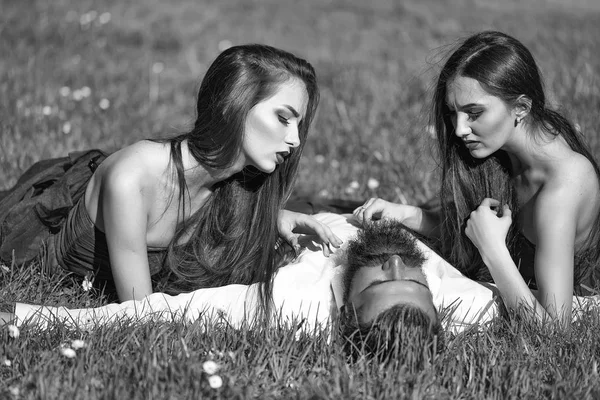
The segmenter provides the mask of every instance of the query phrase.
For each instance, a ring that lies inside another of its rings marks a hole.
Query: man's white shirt
[[[239,327],[253,319],[256,315],[258,302],[258,284],[248,285],[231,285],[222,287],[201,289],[191,292],[172,296],[162,293],[153,293],[142,300],[117,303],[95,308],[70,309],[61,307],[17,303],[15,309],[18,326],[26,322],[44,328],[50,323],[58,321],[88,329],[98,325],[123,320],[167,320],[194,321],[200,318],[225,318],[233,327]],[[303,238],[305,249],[295,261],[279,269],[273,281],[273,302],[276,318],[281,322],[303,322],[303,328],[309,331],[328,324],[342,305],[342,272],[346,266],[345,245],[355,236],[358,229],[352,222],[351,215],[325,213],[314,215],[319,221],[328,225],[338,237],[344,241],[344,245],[328,258],[324,256],[319,246],[308,237]],[[418,242],[427,257],[423,270],[433,297],[433,301],[440,311],[447,310],[443,323],[448,330],[457,333],[471,326],[482,326],[498,315],[498,294],[492,286],[484,286],[465,277],[457,270],[422,243]],[[582,299],[574,298],[578,305]]]

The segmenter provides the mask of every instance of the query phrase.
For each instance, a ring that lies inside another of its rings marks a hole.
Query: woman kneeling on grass
[[[15,210],[26,202],[31,214],[47,211],[46,201],[56,201],[56,193],[66,197],[77,183],[82,189],[70,199],[72,206],[58,223],[50,218],[43,220],[45,229],[52,221],[51,233],[40,233],[44,240],[41,247],[48,267],[58,266],[82,276],[92,275],[97,282],[104,281],[114,285],[119,300],[140,299],[157,290],[173,294],[205,287],[262,282],[262,305],[267,306],[271,293],[271,278],[282,261],[275,249],[280,235],[296,248],[297,240],[293,231],[298,228],[316,232],[324,243],[324,252],[329,253],[328,245],[339,246],[340,242],[329,228],[307,215],[282,210],[291,190],[310,125],[318,104],[319,97],[315,71],[309,63],[287,52],[264,45],[246,45],[233,47],[221,53],[209,68],[199,90],[197,101],[197,118],[191,131],[171,139],[140,141],[106,157],[100,152],[87,153],[75,160],[71,168],[48,189],[46,182],[35,179],[45,174],[44,161],[35,165],[27,175],[34,175],[34,182],[24,178],[0,200],[0,219],[3,223],[2,248],[4,256],[13,254],[19,263],[31,258],[31,251],[13,252],[24,241],[35,242],[34,238],[19,236],[19,221],[8,224],[15,215]],[[59,186],[60,181],[66,191],[46,192]],[[32,188],[19,198],[23,184]],[[41,201],[44,192],[53,194]],[[43,214],[56,217],[57,212]]]
[[[547,108],[541,78],[531,53],[516,39],[500,32],[482,32],[469,37],[446,61],[435,87],[431,114],[437,137],[442,164],[441,208],[439,213],[412,206],[395,204],[379,199],[371,199],[353,212],[361,222],[382,218],[396,218],[420,233],[442,239],[442,251],[456,267],[470,277],[480,280],[488,270],[501,293],[506,307],[515,310],[523,307],[533,310],[536,319],[544,321],[549,317],[566,325],[571,321],[572,294],[586,295],[599,286],[600,233],[600,170],[583,138],[563,116]]]

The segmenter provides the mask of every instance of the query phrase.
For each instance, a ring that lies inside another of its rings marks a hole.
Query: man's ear
[[[520,123],[530,113],[532,105],[532,101],[528,96],[524,95],[520,95],[514,103],[513,109],[515,113],[516,120]]]

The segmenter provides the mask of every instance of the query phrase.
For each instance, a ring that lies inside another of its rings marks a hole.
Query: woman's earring
[[[514,127],[517,127],[518,125],[521,121],[519,118],[515,118]]]

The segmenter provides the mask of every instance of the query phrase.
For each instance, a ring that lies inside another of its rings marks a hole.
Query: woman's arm
[[[575,188],[565,187],[555,190],[544,190],[539,194],[535,205],[534,224],[536,235],[536,249],[534,269],[538,288],[537,298],[552,317],[559,318],[564,321],[570,321],[574,281],[574,269],[575,243],[577,231],[578,211],[581,197],[577,195]]]
[[[69,309],[71,308],[16,303],[14,314],[5,313],[9,322],[18,326],[25,323],[44,329],[54,322],[60,323],[81,328],[93,328],[100,325],[122,321],[142,322],[148,320],[179,321],[194,321],[202,317],[212,317],[220,321],[224,320],[236,327],[240,327],[244,321],[255,321],[259,284],[251,285],[231,285],[222,287],[199,289],[195,291],[174,296],[163,293],[154,293],[141,300],[130,300],[119,303],[112,303],[101,307],[93,308]],[[4,317],[4,313],[0,313],[0,318]]]
[[[430,238],[439,238],[440,234],[440,216],[435,210],[426,210],[419,207],[408,205],[392,203],[379,198],[371,198],[362,206],[356,209],[353,213],[359,223],[364,224],[373,220],[386,219],[395,219],[401,222],[409,228],[420,234]]]
[[[145,176],[143,172],[135,168],[130,168],[130,163],[115,163],[105,174],[102,179],[99,195],[99,205],[96,220],[101,219],[107,242],[113,277],[117,292],[120,301],[132,300],[139,300],[152,293],[152,288],[147,251],[147,228],[149,195],[142,182]]]
[[[506,236],[512,220],[510,210],[505,206],[502,217],[498,217],[492,207],[497,207],[499,202],[492,199],[485,199],[477,209],[470,215],[465,232],[479,250],[483,260],[489,269],[508,309],[518,309],[522,307],[533,311],[536,318],[541,321],[546,321],[550,318],[559,320],[567,327],[571,318],[575,229],[575,216],[572,211],[573,207],[562,197],[549,193],[545,195],[540,193],[536,202],[534,222],[537,239],[535,263],[534,267],[539,290],[536,298],[527,287],[505,244]]]

